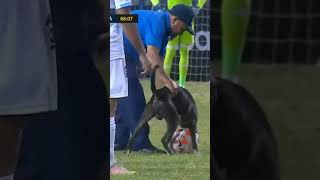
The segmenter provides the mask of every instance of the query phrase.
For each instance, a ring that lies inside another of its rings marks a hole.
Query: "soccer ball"
[[[177,128],[177,129],[173,135],[172,139],[169,145],[174,152],[178,154],[187,153],[193,153],[192,143],[190,130],[187,128]],[[197,132],[196,135],[196,143],[199,144],[199,138]]]

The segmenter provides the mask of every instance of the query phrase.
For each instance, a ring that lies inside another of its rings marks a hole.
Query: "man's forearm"
[[[163,64],[164,60],[164,57],[160,57],[160,65],[161,69],[160,67],[160,73],[163,74],[162,78],[163,76],[163,81],[166,83],[168,83],[168,81],[171,81],[170,77],[165,73]]]
[[[152,61],[151,65],[153,70],[156,67],[154,66],[159,66],[160,68],[159,67],[157,71],[158,77],[160,77],[160,81],[164,83],[164,84],[169,82],[170,81],[171,81],[170,77],[165,73],[163,66],[163,58],[158,55],[156,55],[153,53],[150,55],[148,56],[151,56]]]
[[[160,67],[157,73],[162,75],[159,76],[161,81],[166,84],[167,83],[172,80],[170,78],[170,77],[166,74],[163,68],[162,66],[161,69]]]
[[[122,24],[123,30],[129,40],[135,48],[138,54],[140,55],[143,53],[145,53],[145,49],[142,43],[140,36],[138,32],[138,28],[136,23],[124,23]],[[123,8],[118,10],[117,9],[117,14],[130,14],[130,8]]]
[[[145,49],[142,43],[140,36],[138,32],[137,24],[133,23],[124,23],[123,25],[122,23],[123,30],[125,33],[127,37],[132,44],[135,48],[138,54],[141,55],[143,53],[145,53]]]
[[[148,46],[147,49],[147,56],[150,57],[151,61],[151,68],[154,69],[154,67],[158,65],[162,68],[163,68],[162,65],[163,64],[161,60],[161,57],[159,55],[159,49],[155,47],[151,46]]]

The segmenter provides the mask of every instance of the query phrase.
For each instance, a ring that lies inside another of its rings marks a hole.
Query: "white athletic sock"
[[[112,167],[116,162],[114,152],[114,146],[115,138],[116,126],[115,122],[114,117],[110,117],[110,167]]]
[[[13,176],[14,178],[14,174],[12,174],[7,176],[1,177],[0,176],[0,180],[14,180]]]

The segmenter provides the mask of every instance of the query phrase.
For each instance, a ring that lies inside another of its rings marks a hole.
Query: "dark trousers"
[[[133,134],[135,128],[144,110],[146,103],[144,94],[143,89],[139,81],[137,74],[137,62],[129,57],[131,56],[126,55],[126,63],[128,78],[128,97],[120,99],[118,104],[115,118],[116,126],[116,136],[115,143],[123,147],[126,147],[130,136],[130,133]],[[145,126],[141,131],[137,137],[133,146],[133,150],[139,150],[143,148],[147,148],[151,147],[151,143],[148,136],[149,134],[149,126]]]

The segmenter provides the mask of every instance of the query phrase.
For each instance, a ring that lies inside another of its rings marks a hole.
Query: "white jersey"
[[[30,1],[12,0],[1,0],[0,3],[0,115],[12,115],[27,114],[51,111],[57,109],[57,74],[55,52],[55,45],[53,41],[53,37],[50,8],[49,0],[34,0]]]
[[[110,60],[123,59],[124,59],[124,54],[123,37],[123,33],[121,25],[117,23],[111,23],[110,26]],[[112,9],[116,10],[122,8],[131,6],[132,4],[131,0],[110,0],[110,9]]]

